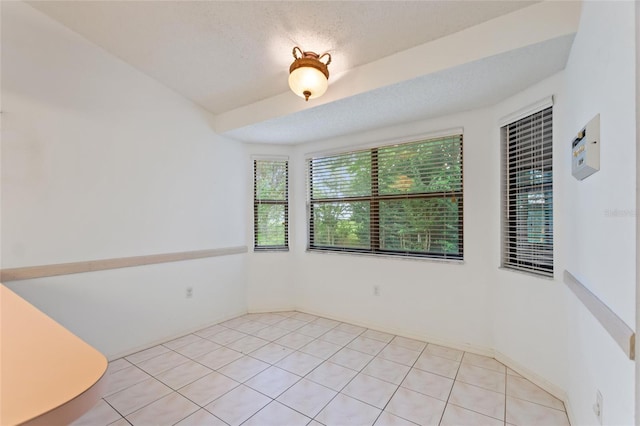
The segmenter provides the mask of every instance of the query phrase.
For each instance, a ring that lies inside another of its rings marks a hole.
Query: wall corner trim
[[[0,282],[5,282],[71,274],[91,272],[113,269],[180,261],[199,259],[245,253],[249,252],[247,246],[238,246],[203,250],[148,255],[75,262],[2,269],[0,271]]]
[[[573,275],[569,271],[564,270],[564,282],[575,295],[598,321],[631,360],[635,360],[635,332],[614,312]]]

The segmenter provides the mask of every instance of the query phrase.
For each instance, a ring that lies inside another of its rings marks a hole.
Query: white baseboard
[[[261,307],[257,308],[249,308],[247,313],[254,314],[268,313],[287,312],[295,311],[297,310],[293,307],[278,307],[268,308]]]
[[[509,357],[499,351],[494,351],[494,358],[541,388],[560,400],[565,401],[567,397],[566,392],[561,388]]]
[[[571,404],[568,398],[564,400],[565,408],[569,421],[571,425],[577,425],[578,423],[574,421],[575,417],[573,413],[573,409]]]

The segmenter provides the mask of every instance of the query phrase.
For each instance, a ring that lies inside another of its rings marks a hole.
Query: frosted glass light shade
[[[326,76],[318,69],[308,66],[297,68],[290,73],[289,80],[289,85],[292,91],[299,96],[306,99],[311,99],[316,98],[324,94],[328,87],[328,81]],[[306,92],[309,94],[307,98]]]

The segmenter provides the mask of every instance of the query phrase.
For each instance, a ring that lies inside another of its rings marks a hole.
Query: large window
[[[462,167],[462,135],[447,137],[308,159],[309,209],[309,249],[459,259],[463,257],[463,190]]]
[[[545,276],[553,276],[553,201],[552,168],[552,106],[541,111],[502,127],[502,136],[504,147],[503,204],[503,244],[502,267],[521,270]]]
[[[288,160],[254,160],[254,250],[288,250]]]

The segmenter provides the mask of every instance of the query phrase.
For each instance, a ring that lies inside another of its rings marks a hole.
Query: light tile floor
[[[298,312],[245,315],[114,361],[108,365],[109,383],[106,394],[92,410],[75,422],[74,426],[174,425],[187,426],[226,425],[285,426],[308,425],[346,426],[351,425],[546,425],[569,425],[563,403],[494,359],[433,344],[414,340]]]

